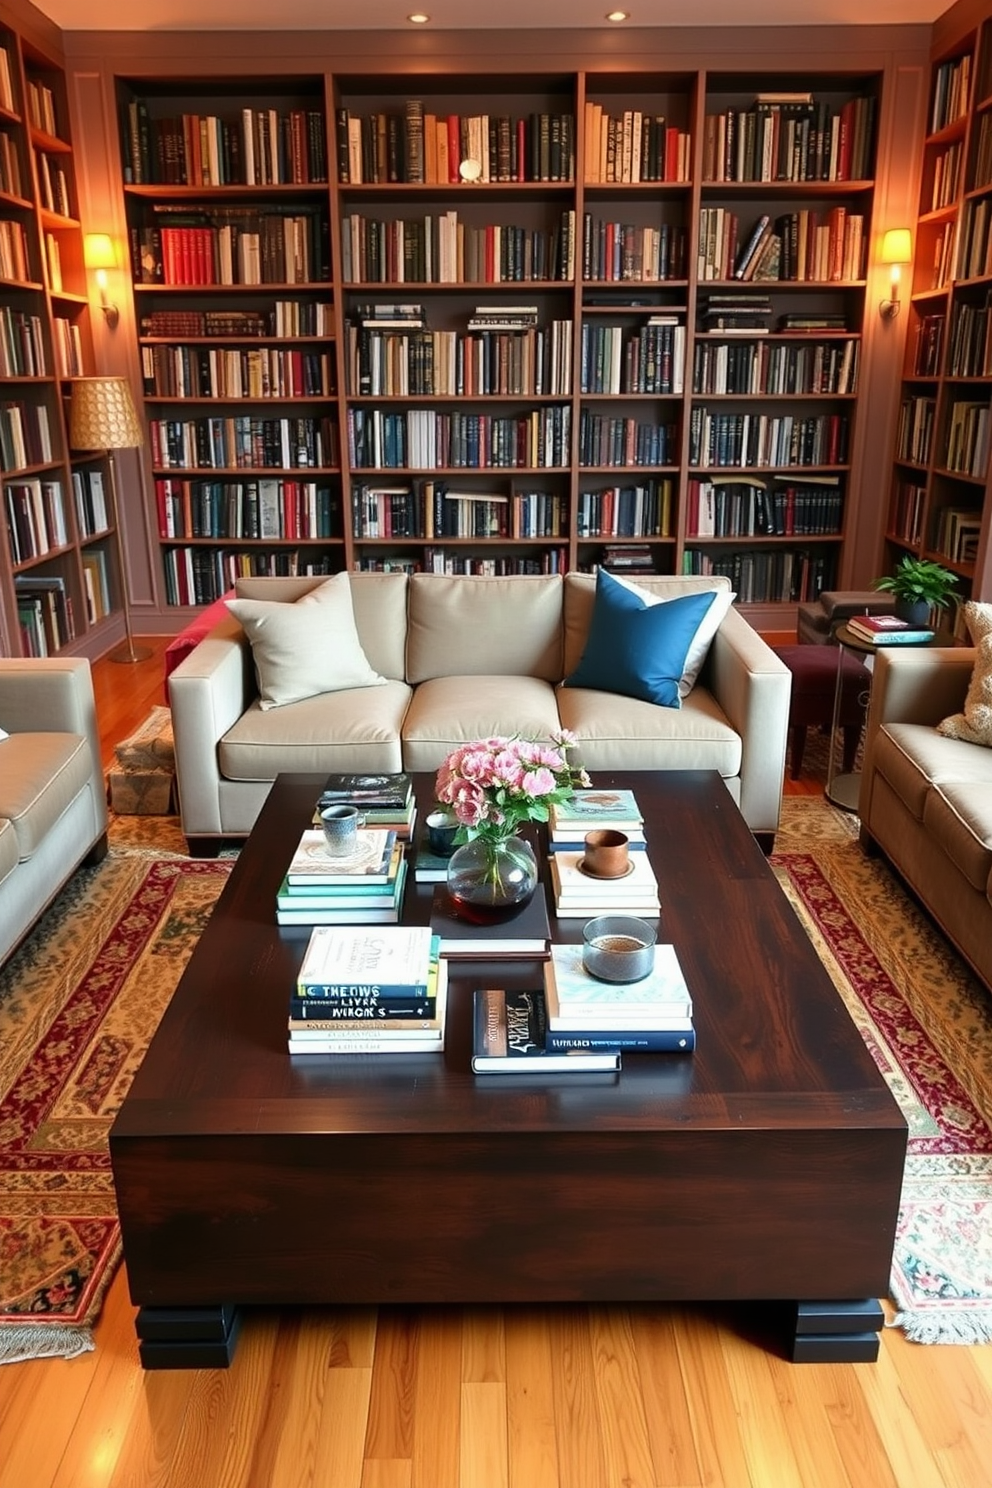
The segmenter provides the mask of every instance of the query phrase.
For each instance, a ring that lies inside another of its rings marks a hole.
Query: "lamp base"
[[[106,655],[105,659],[117,663],[128,664],[135,663],[149,659],[154,655],[153,650],[148,647],[126,642]]]

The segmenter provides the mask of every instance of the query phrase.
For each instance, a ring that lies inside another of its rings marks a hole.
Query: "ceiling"
[[[236,30],[425,29],[408,25],[407,14],[423,5],[431,18],[430,29],[485,29],[497,23],[501,28],[606,27],[605,12],[612,7],[610,0],[502,0],[494,14],[484,5],[458,0],[300,0],[220,0],[141,0],[140,4],[122,7],[121,0],[34,0],[38,8],[65,31],[117,30],[148,31],[229,29]],[[629,0],[631,26],[777,26],[929,23],[950,6],[950,0],[799,0],[719,0]]]

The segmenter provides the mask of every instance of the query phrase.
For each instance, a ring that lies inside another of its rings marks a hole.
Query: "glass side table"
[[[866,716],[870,697],[871,679],[875,658],[881,647],[861,638],[845,621],[834,630],[834,638],[837,644],[838,658],[825,790],[826,799],[843,810],[856,813],[858,809],[861,778],[861,772],[856,769],[837,771],[837,756],[845,662],[845,656],[851,654],[858,658],[868,674],[861,699],[863,710]],[[936,635],[929,640],[912,643],[921,646],[931,646],[937,639]]]

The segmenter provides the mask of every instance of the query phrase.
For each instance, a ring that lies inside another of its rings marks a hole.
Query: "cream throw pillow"
[[[293,603],[246,599],[226,600],[229,610],[242,624],[251,644],[260,695],[260,706],[264,711],[324,693],[382,685],[387,681],[372,669],[364,653],[356,628],[348,573],[341,572]]]
[[[976,655],[963,712],[942,720],[938,725],[938,732],[945,736],[992,748],[992,604],[969,601],[964,606],[964,614],[972,641],[976,648]]]

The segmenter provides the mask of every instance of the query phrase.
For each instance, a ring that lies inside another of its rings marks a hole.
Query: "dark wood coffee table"
[[[275,890],[321,785],[321,776],[280,776],[233,871],[111,1131],[110,1144],[129,1282],[145,1367],[216,1366],[230,1361],[239,1307],[254,1304],[479,1304],[731,1299],[790,1304],[789,1346],[794,1359],[874,1359],[888,1280],[906,1143],[904,1120],[729,793],[714,773],[657,773],[597,775],[597,783],[633,787],[641,804],[662,900],[661,937],[675,943],[694,998],[698,1045],[694,1056],[625,1055],[620,1075],[474,1078],[470,1070],[470,991],[480,985],[539,985],[539,963],[454,963],[445,1054],[291,1058],[286,1051],[286,1003],[308,935],[274,925]],[[409,884],[404,912],[411,921],[427,922],[433,886]],[[562,940],[581,936],[580,920],[554,926]],[[432,776],[417,779],[422,808],[430,799]]]

